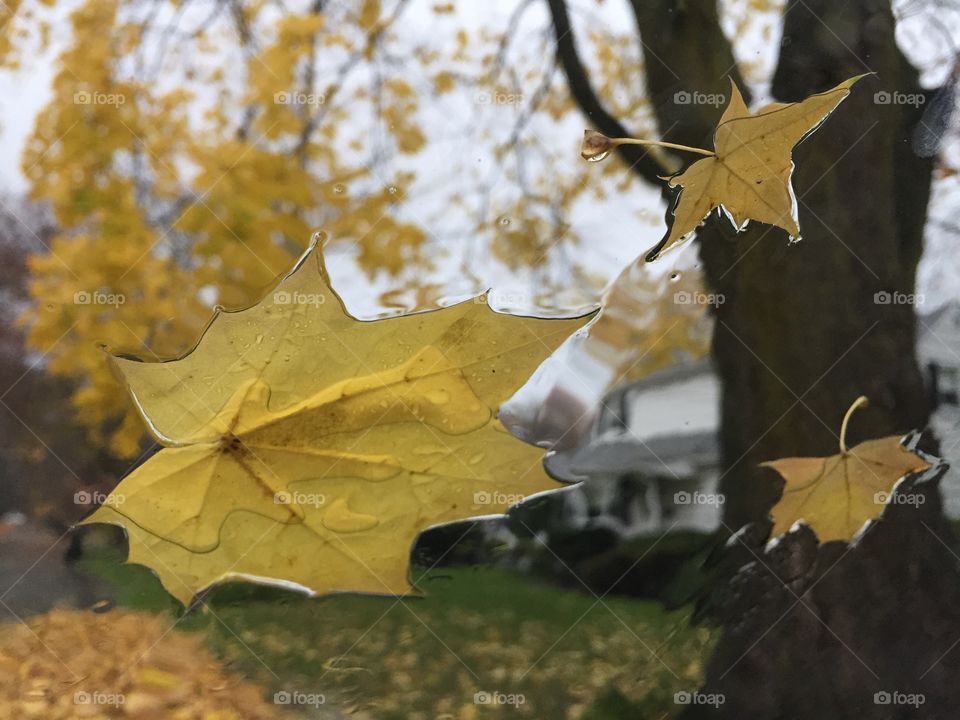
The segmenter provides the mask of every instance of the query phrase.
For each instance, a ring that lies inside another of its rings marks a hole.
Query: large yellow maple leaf
[[[198,591],[230,578],[285,584],[318,594],[340,591],[400,594],[410,591],[409,555],[412,542],[425,527],[479,515],[498,514],[530,495],[558,487],[542,468],[543,451],[515,439],[496,419],[499,406],[515,392],[546,357],[593,316],[551,320],[498,314],[487,307],[485,295],[434,311],[372,321],[355,320],[330,285],[321,250],[314,245],[276,288],[256,305],[240,311],[217,311],[194,348],[178,359],[148,363],[127,357],[110,358],[153,434],[165,447],[127,476],[87,521],[122,525],[130,540],[129,561],[152,567],[170,593],[186,604]]]

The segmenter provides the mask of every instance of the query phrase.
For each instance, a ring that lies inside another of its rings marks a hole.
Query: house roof
[[[719,446],[716,432],[698,432],[681,435],[666,435],[647,438],[639,438],[625,432],[607,434],[595,437],[591,442],[575,451],[556,453],[548,456],[545,464],[549,473],[560,479],[572,481],[598,474],[621,474],[634,473],[647,476],[665,476],[683,479],[695,474],[703,468],[716,466],[719,458]]]
[[[716,373],[711,357],[707,356],[693,361],[673,365],[615,389],[606,396],[609,401],[627,394],[632,394],[666,386],[696,377]],[[612,402],[607,404],[613,406]]]
[[[630,411],[640,396],[649,393],[653,398],[673,386],[682,387],[692,380],[703,377],[712,378],[715,374],[712,362],[707,359],[673,366],[615,390],[604,399],[603,409],[595,424],[592,436],[586,444],[572,450],[553,453],[547,458],[546,467],[551,474],[564,480],[573,480],[596,474],[622,474],[634,472],[642,475],[688,477],[702,467],[714,466],[718,463],[719,449],[715,430],[696,429],[638,435]]]

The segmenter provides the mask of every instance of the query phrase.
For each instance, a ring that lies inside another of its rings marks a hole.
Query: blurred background
[[[145,449],[142,423],[104,364],[100,346],[151,358],[176,356],[192,344],[216,304],[234,307],[252,304],[299,255],[317,228],[328,232],[327,258],[335,283],[355,316],[369,318],[433,307],[490,289],[497,309],[536,314],[573,314],[597,303],[608,283],[658,237],[663,212],[658,191],[617,164],[586,165],[577,152],[585,122],[553,57],[550,15],[546,4],[319,3],[294,10],[260,3],[98,3],[27,3],[5,20],[2,174],[7,310],[10,383],[60,382],[58,424],[25,421],[38,435],[9,416],[13,455],[61,455],[58,471],[71,475],[86,447],[132,461]],[[590,6],[582,40],[606,95],[624,98],[610,112],[638,119],[637,132],[657,135],[643,91],[641,60],[630,34],[612,32],[628,15]],[[696,305],[653,308],[667,294],[674,266],[643,267],[630,291],[642,298],[642,332],[652,340],[670,330],[643,367],[665,366],[674,347],[702,356],[707,344]],[[609,370],[604,378],[574,381],[573,392],[595,399],[613,380]],[[3,398],[13,413],[24,416],[39,394],[22,389]],[[5,501],[18,510],[37,483],[14,484]],[[75,425],[90,441],[59,447],[64,422]],[[98,480],[80,471],[74,483]],[[696,271],[686,283],[697,288]]]
[[[691,573],[714,539],[764,515],[778,487],[754,465],[781,456],[834,453],[840,417],[858,394],[872,398],[851,440],[932,427],[945,457],[957,452],[960,382],[960,255],[956,254],[959,148],[953,115],[960,5],[942,0],[852,1],[720,0],[260,1],[234,0],[7,0],[0,9],[0,416],[0,579],[12,617],[104,599],[153,612],[172,608],[147,572],[119,568],[123,540],[105,533],[82,544],[68,532],[129,471],[157,449],[125,391],[108,370],[103,349],[153,360],[177,356],[193,345],[215,306],[242,307],[258,301],[321,229],[333,283],[356,318],[371,319],[442,306],[487,290],[498,310],[542,316],[572,315],[605,303],[588,337],[569,341],[502,412],[515,435],[553,450],[547,466],[557,478],[585,483],[519,508],[506,519],[427,532],[414,552],[421,567],[457,565],[436,579],[430,624],[395,610],[384,634],[363,632],[379,608],[371,599],[332,599],[324,612],[341,637],[311,631],[307,601],[256,596],[257,618],[228,594],[221,617],[196,619],[220,658],[267,688],[335,688],[318,717],[474,717],[470,693],[521,688],[532,700],[507,708],[530,717],[630,717],[677,711],[674,692],[697,688],[711,639],[679,609],[698,589]],[[737,236],[721,218],[707,221],[696,242],[649,264],[641,256],[662,237],[669,196],[659,178],[680,169],[689,157],[629,145],[604,163],[585,163],[578,154],[583,129],[708,147],[734,79],[754,109],[772,101],[792,102],[869,71],[850,99],[794,155],[802,241],[754,224]],[[552,598],[525,576],[566,588],[553,617],[528,625]],[[959,479],[943,480],[946,515],[960,518]],[[555,648],[582,611],[585,628],[565,657]],[[478,564],[488,567],[489,601],[469,592]],[[464,626],[477,630],[451,657],[442,646]],[[396,641],[387,673],[370,669]],[[611,617],[602,598],[612,592],[623,605]],[[353,665],[342,660],[356,646],[363,651]]]

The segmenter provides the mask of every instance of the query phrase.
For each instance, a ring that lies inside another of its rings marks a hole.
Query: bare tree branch
[[[603,106],[595,92],[578,53],[565,0],[547,0],[550,9],[556,42],[556,51],[558,60],[566,76],[571,94],[578,105],[599,131],[611,137],[628,137],[632,134],[614,117]],[[652,183],[660,183],[659,177],[662,173],[662,168],[641,146],[623,145],[616,149],[621,157],[638,176]]]

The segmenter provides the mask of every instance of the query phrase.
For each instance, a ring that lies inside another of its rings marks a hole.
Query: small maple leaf
[[[796,199],[791,182],[794,165],[791,158],[792,149],[819,126],[850,93],[850,89],[863,75],[850,79],[829,90],[814,95],[798,103],[772,103],[751,114],[736,84],[731,79],[731,99],[721,118],[714,135],[714,151],[663,142],[620,138],[614,139],[587,131],[580,154],[589,161],[603,160],[616,146],[627,144],[651,145],[706,155],[684,171],[664,179],[674,188],[680,187],[673,209],[673,221],[667,234],[646,256],[647,261],[652,261],[687,238],[713,210],[721,208],[739,232],[750,219],[783,228],[794,238],[800,237]]]
[[[409,555],[412,542],[426,527],[474,516],[501,513],[527,496],[558,487],[541,466],[544,451],[517,440],[496,419],[497,411],[551,352],[593,316],[551,320],[500,314],[487,307],[486,295],[438,310],[372,321],[353,319],[331,287],[320,250],[314,245],[272,293],[250,308],[229,312],[218,309],[194,348],[178,359],[146,363],[127,357],[110,358],[158,442],[167,446],[129,474],[86,523],[101,522],[123,526],[130,540],[129,561],[152,567],[170,593],[185,603],[207,586],[229,579],[274,582],[317,594],[339,591],[403,594],[409,591]]]
[[[794,457],[765,462],[760,466],[773,468],[784,478],[785,484],[782,497],[772,509],[774,523],[772,538],[785,533],[797,520],[803,520],[815,531],[821,542],[836,540],[848,541],[872,518],[877,517],[893,495],[892,488],[902,478],[909,474],[929,469],[931,464],[903,446],[901,437],[893,436],[866,441],[848,449],[845,444],[847,423],[854,410],[867,404],[866,397],[860,396],[846,413],[840,431],[840,454],[827,457]]]

